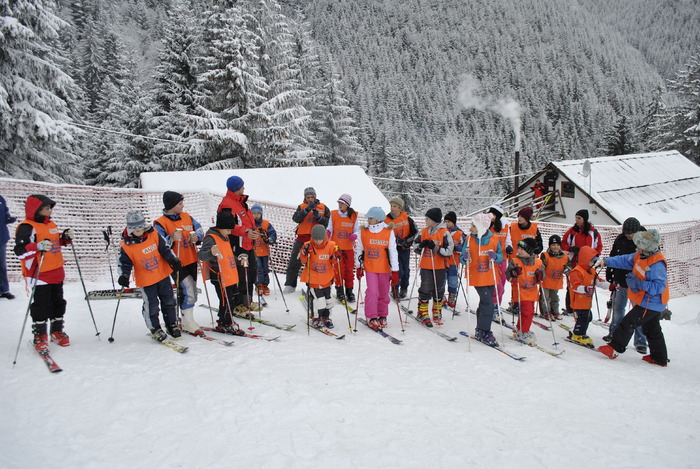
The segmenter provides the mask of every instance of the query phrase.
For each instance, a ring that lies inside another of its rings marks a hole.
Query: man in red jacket
[[[229,237],[230,242],[235,255],[238,260],[237,265],[240,281],[241,293],[244,287],[247,294],[241,294],[237,295],[237,303],[234,307],[240,306],[239,310],[250,309],[253,296],[253,290],[257,277],[257,265],[253,241],[261,236],[255,227],[255,221],[247,202],[249,196],[244,194],[245,189],[243,179],[237,176],[231,176],[227,181],[227,192],[219,205],[217,212],[229,211],[234,217],[236,223]],[[243,262],[241,258],[242,253],[247,255],[247,261]]]

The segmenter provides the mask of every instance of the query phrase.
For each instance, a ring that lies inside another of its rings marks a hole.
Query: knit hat
[[[308,187],[304,189],[304,197],[306,197],[308,195],[313,195],[315,198],[316,196],[316,192],[314,188],[312,187]]]
[[[170,210],[174,207],[181,201],[185,198],[183,195],[177,192],[171,191],[166,191],[163,195],[163,202],[165,211]]]
[[[558,235],[551,235],[549,239],[549,245],[556,244],[561,245],[561,237]]]
[[[233,229],[235,226],[235,219],[231,212],[227,211],[222,211],[217,214],[215,228],[220,229]]]
[[[350,206],[352,201],[352,197],[348,194],[342,194],[338,199],[337,201],[345,204],[348,206]]]
[[[520,240],[518,243],[518,247],[523,249],[530,255],[534,255],[536,248],[536,243],[535,239],[531,238],[527,238]]]
[[[533,210],[531,206],[527,206],[523,208],[518,212],[518,217],[522,217],[528,222],[529,222],[533,214]]]
[[[311,237],[314,241],[315,240],[321,241],[325,239],[326,235],[326,229],[323,225],[319,224],[318,224],[314,226],[313,227],[311,231]]]
[[[240,177],[236,176],[232,176],[227,179],[227,189],[231,191],[231,192],[235,192],[241,189],[244,185],[244,181]]]
[[[640,231],[635,234],[633,238],[633,241],[636,246],[644,251],[649,252],[655,252],[658,250],[661,240],[661,236],[659,231],[655,229],[651,229],[647,231]]]
[[[623,223],[622,228],[622,234],[632,234],[636,233],[641,230],[641,224],[635,217],[631,217],[626,219]]]
[[[257,204],[254,204],[251,208],[251,212],[254,213],[263,213],[263,209],[261,205]]]
[[[444,216],[444,220],[446,221],[450,221],[454,224],[456,225],[457,221],[457,216],[455,212],[451,211]]]
[[[425,217],[438,224],[442,222],[443,217],[442,216],[442,212],[440,208],[431,208],[425,213]]]
[[[367,211],[366,216],[368,218],[373,218],[382,221],[385,219],[385,213],[383,209],[377,206],[373,206]]]
[[[489,207],[487,214],[488,213],[490,213],[494,215],[496,219],[503,217],[504,211],[503,207],[499,204],[494,204]]]
[[[130,234],[135,230],[142,228],[150,227],[146,221],[144,216],[141,211],[129,211],[126,216],[127,229],[127,233]]]
[[[582,210],[577,211],[575,215],[578,216],[582,217],[584,220],[584,222],[588,222],[589,218],[589,214],[588,210],[584,209],[580,209]]]
[[[389,200],[390,204],[396,204],[402,211],[404,208],[404,200],[397,196]]]
[[[489,230],[491,223],[491,217],[487,214],[477,214],[472,218],[472,223],[477,229],[477,236],[481,237]]]

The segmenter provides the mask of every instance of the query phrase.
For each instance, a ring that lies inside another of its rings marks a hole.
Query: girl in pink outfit
[[[398,256],[393,228],[393,224],[385,225],[385,212],[379,207],[371,207],[367,213],[368,225],[360,228],[360,236],[356,239],[355,254],[356,273],[358,280],[362,278],[366,272],[367,283],[364,312],[369,326],[376,330],[387,327],[388,306],[390,302],[389,291],[391,287],[396,288],[398,283]]]

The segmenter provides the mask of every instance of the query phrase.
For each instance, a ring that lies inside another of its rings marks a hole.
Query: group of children
[[[419,257],[418,319],[428,327],[441,324],[443,304],[455,308],[462,269],[466,287],[473,286],[479,297],[475,338],[493,346],[498,345],[490,327],[499,311],[505,280],[511,283],[511,311],[519,315],[514,338],[532,345],[536,339],[530,330],[537,303],[542,315],[553,320],[559,317],[559,292],[567,279],[567,301],[577,321],[569,338],[585,346],[593,343],[585,333],[592,318],[590,309],[595,286],[617,292],[621,286],[599,278],[594,267],[602,265],[631,271],[626,277],[630,299],[637,305],[611,334],[609,347],[601,350],[613,359],[624,350],[636,327],[641,327],[649,339],[652,354],[644,359],[665,366],[667,360],[665,344],[658,321],[668,302],[665,260],[658,250],[660,239],[657,231],[630,233],[638,252],[628,253],[602,261],[599,255],[602,245],[584,210],[577,213],[577,225],[567,234],[569,245],[557,235],[551,236],[545,253],[537,223],[531,221],[532,207],[519,210],[517,222],[502,225],[503,208],[497,205],[473,217],[467,234],[458,229],[456,214],[431,207],[425,214],[425,226],[419,233],[399,197],[390,200],[391,212],[387,214],[378,206],[367,211],[367,225],[360,226],[349,193],[338,197],[338,210],[331,211],[317,200],[314,188],[308,188],[292,219],[297,223],[297,238],[288,269],[285,293],[295,290],[297,277],[307,285],[310,318],[315,326],[333,328],[331,286],[335,284],[338,301],[354,302],[354,279],[367,279],[363,310],[372,329],[386,328],[390,293],[398,301],[407,295],[411,246]],[[275,243],[277,233],[256,204],[249,210],[242,180],[234,176],[227,181],[228,192],[217,213],[215,225],[206,232],[184,209],[184,196],[170,190],[163,194],[163,215],[151,226],[140,211],[128,212],[118,259],[120,286],[128,288],[132,275],[143,296],[143,317],[155,340],[181,336],[181,329],[193,335],[204,334],[192,315],[197,298],[197,272],[214,285],[219,300],[217,332],[236,334],[242,333],[233,318],[256,308],[251,301],[250,271],[256,272],[254,280],[259,295],[269,294],[269,246]],[[61,248],[75,237],[71,228],[60,232],[50,217],[55,202],[42,195],[31,195],[26,201],[26,218],[17,229],[15,251],[34,290],[31,308],[35,348],[45,350],[49,339],[65,347],[70,342],[62,327],[66,304],[62,289],[64,275]],[[576,238],[581,234],[592,238],[590,245],[577,245]],[[165,322],[165,332],[160,325],[159,309]],[[171,281],[178,287],[175,300]]]

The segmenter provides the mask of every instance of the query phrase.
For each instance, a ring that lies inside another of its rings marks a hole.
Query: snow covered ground
[[[64,467],[123,467],[400,468],[529,467],[684,468],[699,467],[700,375],[697,370],[700,295],[672,301],[673,320],[662,322],[672,362],[666,369],[646,364],[633,348],[613,362],[598,353],[561,341],[566,331],[555,326],[554,333],[566,351],[560,359],[506,339],[505,347],[528,358],[520,363],[479,343],[469,344],[463,336],[451,344],[412,321],[402,334],[394,304],[388,332],[405,341],[397,346],[358,323],[358,333],[350,332],[343,307],[333,308],[337,331],[348,335],[339,341],[313,330],[307,333],[301,302],[288,296],[289,314],[278,293],[271,296],[262,317],[279,323],[298,324],[291,333],[259,325],[253,332],[280,339],[274,342],[237,338],[231,348],[191,337],[179,340],[191,348],[185,355],[176,353],[150,340],[140,314],[141,300],[121,300],[113,344],[108,343],[116,301],[91,302],[102,338],[98,341],[79,282],[65,286],[68,303],[67,329],[73,344],[65,350],[53,345],[50,352],[65,371],[52,375],[28,345],[30,334],[25,332],[16,367],[11,366],[28,299],[21,294],[14,301],[0,300],[2,342],[0,346],[0,412],[3,430],[0,436],[0,468]],[[443,325],[444,332],[456,335],[468,325],[464,313]],[[588,332],[598,346],[607,330],[591,324]],[[551,346],[553,333],[535,328],[541,346]],[[197,307],[196,317],[201,324],[209,323],[209,312]],[[106,283],[91,283],[88,290],[110,288]],[[19,294],[23,287],[15,283],[12,290]]]

